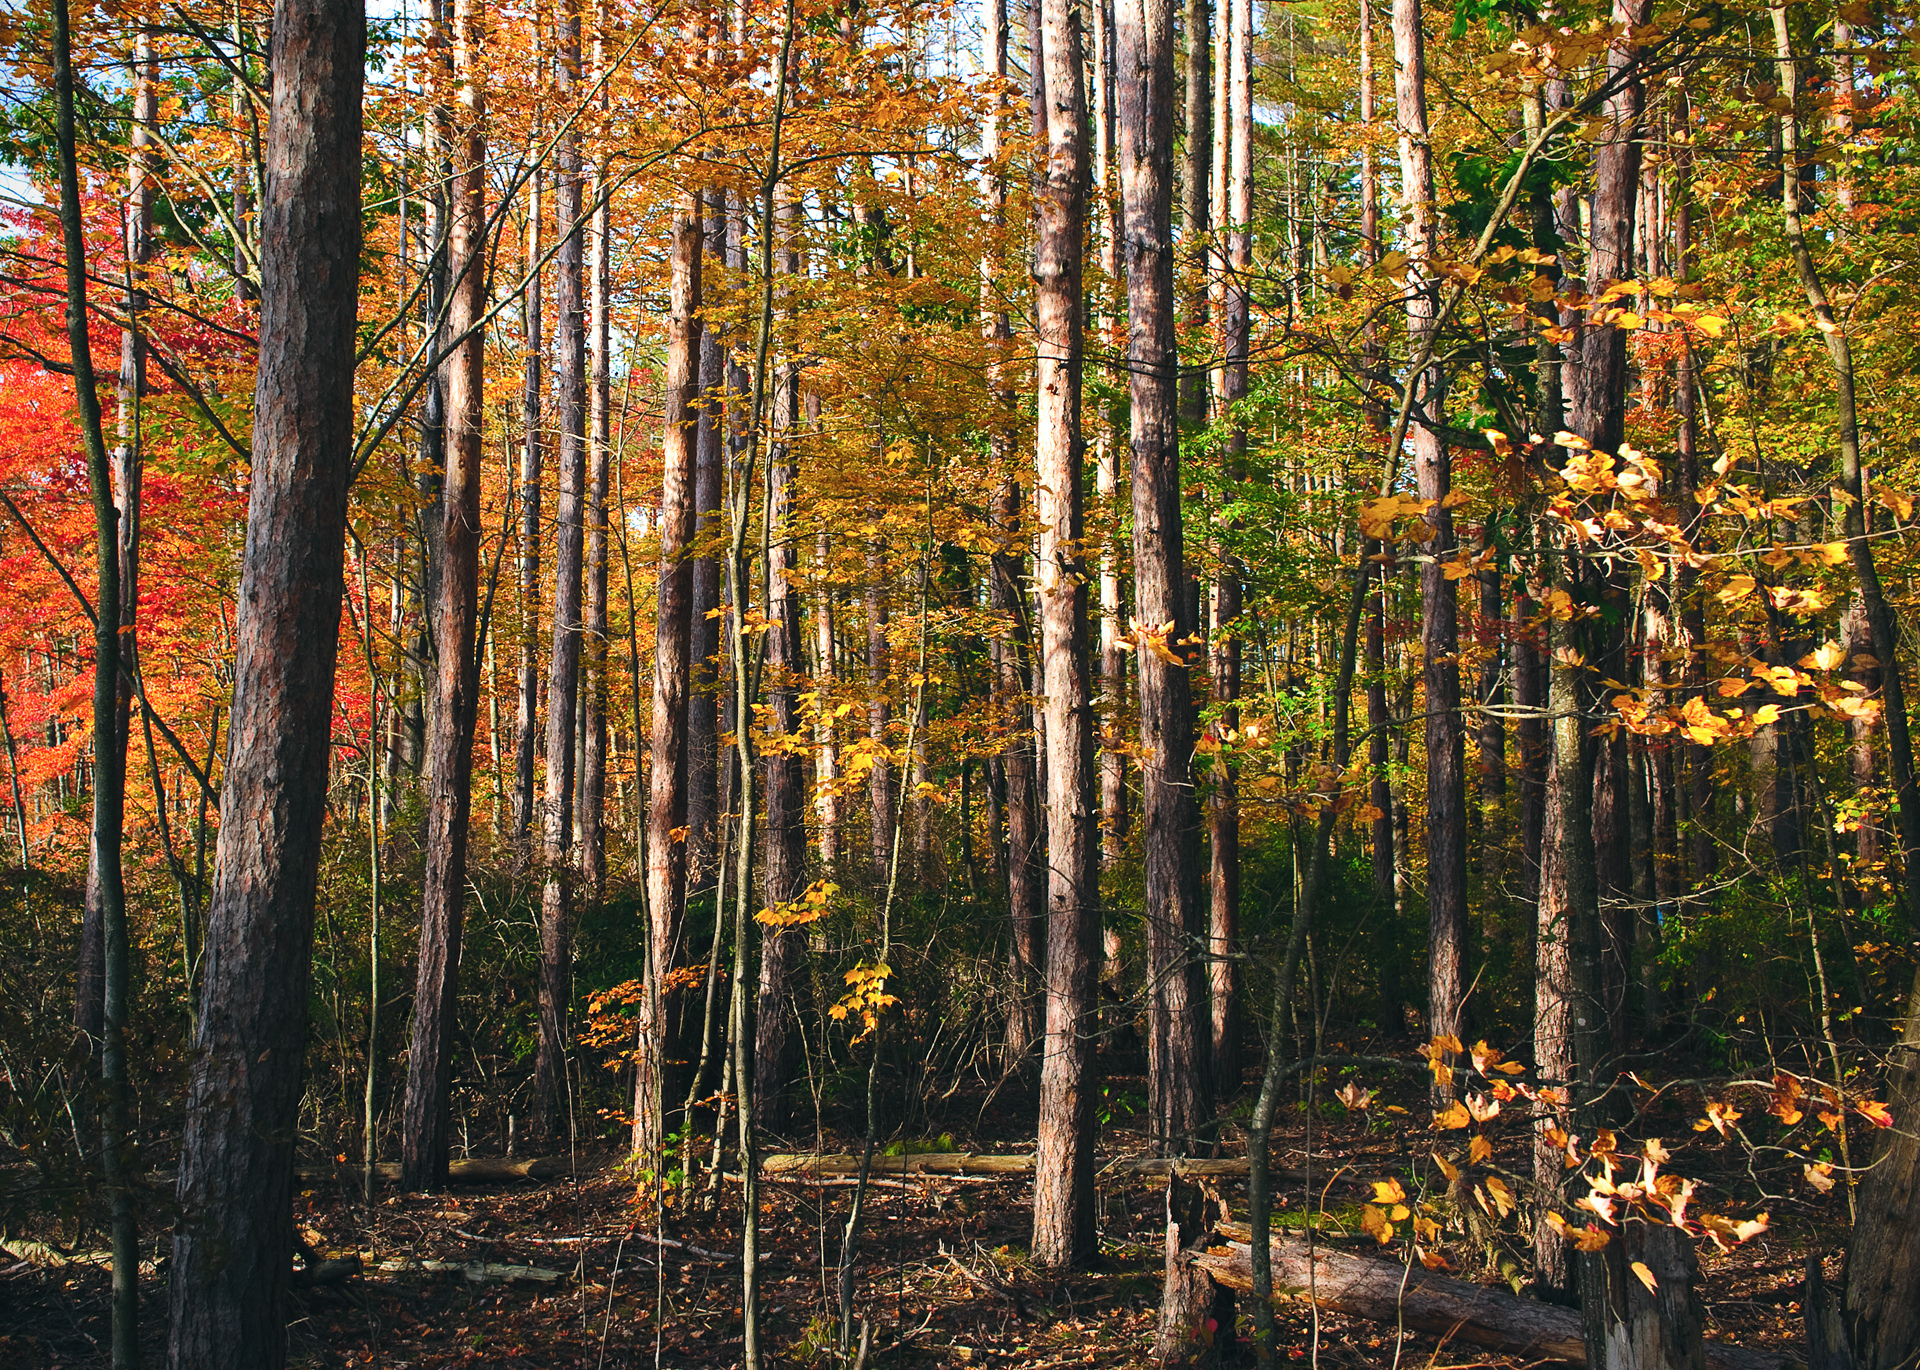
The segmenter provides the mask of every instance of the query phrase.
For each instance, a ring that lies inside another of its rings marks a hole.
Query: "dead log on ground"
[[[1316,1245],[1310,1261],[1306,1242],[1275,1234],[1271,1244],[1273,1285],[1277,1294],[1305,1300],[1309,1297],[1322,1308],[1508,1353],[1556,1359],[1576,1365],[1587,1364],[1579,1312],[1414,1267],[1410,1271],[1398,1262]],[[1223,1228],[1222,1236],[1238,1237],[1195,1257],[1193,1262],[1218,1283],[1243,1293],[1252,1289],[1249,1235],[1244,1226]],[[1786,1363],[1778,1356],[1708,1341],[1705,1359],[1710,1370],[1781,1370]]]

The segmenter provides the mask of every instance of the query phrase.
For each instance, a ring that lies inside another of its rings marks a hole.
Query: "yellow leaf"
[[[1829,640],[1813,652],[1801,658],[1798,664],[1807,668],[1825,671],[1832,670],[1844,662],[1846,655],[1844,648],[1836,641]]]
[[[1777,705],[1767,704],[1761,706],[1755,711],[1752,721],[1756,727],[1764,727],[1772,724],[1780,717],[1781,711]]]
[[[1710,337],[1718,339],[1723,335],[1726,324],[1726,320],[1718,316],[1709,314],[1699,314],[1691,317],[1691,322]]]
[[[1386,1180],[1373,1182],[1374,1197],[1375,1203],[1388,1204],[1399,1204],[1405,1200],[1406,1194],[1397,1178],[1390,1178]]]
[[[1450,1184],[1457,1179],[1460,1173],[1459,1168],[1436,1151],[1431,1153],[1436,1164]]]
[[[1756,582],[1751,575],[1739,574],[1730,578],[1727,583],[1718,593],[1717,597],[1724,602],[1732,604],[1750,595],[1755,588]]]
[[[1360,1224],[1363,1231],[1374,1238],[1381,1245],[1388,1244],[1394,1233],[1393,1225],[1381,1209],[1370,1204],[1364,1207]]]
[[[1442,1130],[1464,1129],[1470,1124],[1471,1118],[1465,1105],[1457,1101],[1443,1112],[1436,1112],[1434,1120],[1434,1128]]]
[[[1475,1164],[1483,1162],[1490,1158],[1492,1154],[1491,1144],[1483,1135],[1477,1135],[1472,1138],[1469,1148],[1469,1163]]]
[[[1658,1282],[1650,1269],[1644,1262],[1635,1261],[1630,1264],[1631,1270],[1649,1292],[1656,1291]]]

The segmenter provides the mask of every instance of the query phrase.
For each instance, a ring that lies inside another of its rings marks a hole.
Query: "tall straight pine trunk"
[[[687,855],[682,831],[687,819],[688,707],[692,567],[686,554],[694,530],[699,376],[702,226],[698,193],[686,190],[675,207],[672,228],[663,441],[663,481],[659,529],[660,545],[654,674],[651,707],[651,757],[646,834],[646,884],[649,918],[647,975],[638,1028],[633,1148],[642,1157],[657,1157],[665,1137],[664,1080],[667,1021],[663,995],[686,898]]]
[[[1151,1145],[1162,1156],[1189,1153],[1211,1108],[1201,968],[1192,951],[1203,931],[1198,874],[1198,815],[1194,797],[1192,708],[1184,642],[1194,628],[1185,593],[1178,422],[1178,366],[1175,346],[1171,204],[1173,161],[1173,17],[1170,0],[1120,0],[1117,6],[1120,168],[1129,313],[1129,372],[1136,613],[1144,633],[1137,654],[1148,946],[1149,1122]]]
[[[360,0],[277,0],[273,21],[272,96],[260,221],[262,288],[247,536],[235,627],[235,678],[200,1022],[191,1059],[178,1179],[170,1297],[170,1362],[178,1370],[279,1370],[285,1361],[293,1239],[292,1182],[303,1084],[312,935],[331,744],[348,488],[354,453],[353,366],[361,241],[362,107],[367,25]]]
[[[478,598],[484,390],[483,320],[486,305],[485,78],[479,64],[482,41],[476,0],[456,0],[453,31],[453,60],[459,103],[453,118],[456,170],[447,190],[450,208],[450,282],[446,334],[453,347],[442,368],[449,456],[438,513],[441,566],[431,607],[436,654],[425,773],[427,828],[415,1004],[401,1135],[403,1184],[411,1190],[437,1189],[446,1182],[450,1090],[462,932],[472,786],[472,746],[478,711],[479,672],[475,643]]]
[[[1435,425],[1444,420],[1447,375],[1437,362],[1405,382],[1416,390],[1424,418],[1411,429],[1418,497],[1432,502],[1426,516],[1432,535],[1424,549],[1432,556],[1421,564],[1422,638],[1426,720],[1429,941],[1428,1029],[1435,1034],[1459,1032],[1464,985],[1463,964],[1467,932],[1465,775],[1458,653],[1456,586],[1440,568],[1454,551],[1453,518],[1445,500],[1451,490],[1451,455]],[[1392,31],[1396,70],[1396,109],[1409,260],[1408,334],[1415,350],[1433,337],[1438,324],[1438,288],[1431,264],[1438,247],[1433,161],[1427,110],[1422,0],[1393,0]]]
[[[549,658],[540,912],[539,1043],[536,1056],[534,1104],[541,1131],[554,1136],[567,1095],[565,1052],[569,1037],[571,860],[583,618],[584,527],[586,512],[585,320],[583,284],[582,165],[577,132],[568,131],[556,147],[555,198],[556,231],[562,236],[555,258],[555,386],[559,423],[552,643]],[[581,21],[577,0],[568,0],[559,19],[556,89],[564,102],[581,86]]]
[[[1093,735],[1082,480],[1081,390],[1083,359],[1081,292],[1086,201],[1085,92],[1080,10],[1068,0],[1041,0],[1037,68],[1044,71],[1046,137],[1035,152],[1046,160],[1038,192],[1034,271],[1038,403],[1035,471],[1041,652],[1045,699],[1048,892],[1045,1029],[1035,1181],[1033,1257],[1044,1266],[1063,1267],[1084,1264],[1097,1254],[1093,1199],[1095,973],[1100,952]]]

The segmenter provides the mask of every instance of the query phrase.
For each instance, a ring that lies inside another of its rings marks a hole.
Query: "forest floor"
[[[386,1193],[368,1208],[348,1180],[300,1193],[296,1211],[305,1239],[326,1256],[360,1255],[364,1271],[338,1283],[296,1290],[291,1359],[301,1367],[663,1367],[718,1370],[741,1363],[737,1180],[662,1215],[636,1202],[636,1185],[605,1171],[596,1178],[462,1188],[440,1197]],[[855,1327],[867,1323],[872,1367],[1149,1367],[1164,1259],[1164,1179],[1115,1169],[1144,1146],[1139,1134],[1109,1124],[1102,1136],[1101,1263],[1094,1271],[1053,1278],[1027,1260],[1032,1185],[1028,1176],[891,1178],[870,1189],[855,1264]],[[1799,1197],[1746,1153],[1688,1127],[1686,1100],[1674,1101],[1669,1166],[1701,1181],[1700,1193],[1720,1212],[1771,1211],[1771,1230],[1726,1256],[1702,1244],[1703,1286],[1711,1337],[1796,1359],[1801,1336],[1798,1297],[1806,1256],[1838,1253],[1846,1237],[1845,1192]],[[762,1344],[770,1367],[830,1367],[838,1254],[853,1191],[851,1182],[788,1180],[763,1185]],[[108,1289],[105,1271],[83,1263],[50,1268],[0,1252],[0,1364],[7,1370],[75,1370],[107,1364]],[[1311,1144],[1314,1172],[1363,1179],[1402,1174],[1431,1146],[1432,1134],[1380,1106],[1407,1082],[1358,1115],[1333,1104],[1286,1109],[1275,1164],[1302,1166]],[[1283,1357],[1290,1362],[1339,1367],[1515,1367],[1540,1363],[1410,1334],[1396,1356],[1393,1327],[1292,1306],[1281,1317]],[[1328,1240],[1371,1250],[1355,1226],[1362,1190],[1336,1182],[1283,1186],[1277,1222],[1297,1223],[1311,1205]],[[1032,1111],[953,1098],[954,1144],[998,1155],[1031,1149]],[[165,1363],[164,1282],[146,1280],[146,1363]],[[1516,1124],[1499,1144],[1495,1162],[1523,1171],[1527,1131]],[[555,1272],[548,1283],[499,1273],[474,1281],[469,1263]],[[1245,1215],[1245,1182],[1231,1179],[1218,1187],[1237,1218]],[[1145,1092],[1140,1081],[1112,1080],[1110,1098]],[[1491,1251],[1471,1262],[1488,1281],[1497,1262]],[[825,1150],[857,1150],[857,1141],[827,1136]],[[1502,1234],[1514,1259],[1525,1259],[1519,1234]],[[456,1269],[426,1270],[420,1261],[450,1262]]]

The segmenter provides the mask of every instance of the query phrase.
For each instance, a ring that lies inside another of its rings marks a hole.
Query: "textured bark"
[[[801,600],[797,582],[798,546],[790,534],[796,469],[792,446],[798,407],[799,367],[782,361],[771,379],[771,438],[768,462],[767,622],[765,680],[772,721],[781,738],[802,738],[797,694],[803,670]],[[764,932],[755,1015],[755,1120],[761,1128],[777,1132],[787,1127],[795,964],[805,943],[801,929],[769,926]],[[805,883],[805,771],[802,751],[767,745],[762,752],[766,789],[762,868],[764,906],[772,908],[797,898]],[[789,278],[800,273],[799,252],[784,247],[774,255],[776,271]],[[782,228],[791,233],[797,206],[782,207]]]
[[[708,888],[716,873],[720,790],[719,777],[724,765],[720,744],[720,630],[723,619],[713,613],[722,608],[721,559],[713,553],[719,532],[725,459],[726,354],[716,329],[703,329],[699,345],[699,393],[694,538],[702,553],[693,560],[690,659],[692,678],[687,704],[687,842],[689,886],[696,890]],[[703,250],[716,267],[725,267],[728,245],[728,222],[723,191],[712,191],[705,198]]]
[[[1212,6],[1209,0],[1186,0],[1184,23],[1186,51],[1184,96],[1185,136],[1182,142],[1180,201],[1181,240],[1191,287],[1187,300],[1187,329],[1201,339],[1200,350],[1205,351],[1203,331],[1209,316],[1207,237],[1214,225],[1210,178],[1215,132],[1212,119]],[[1192,365],[1182,371],[1180,402],[1182,423],[1195,428],[1205,423],[1207,415],[1206,368]]]
[[[1005,881],[1010,916],[1008,1018],[1005,1046],[1008,1068],[1025,1066],[1039,1040],[1045,899],[1039,847],[1034,741],[1025,664],[1032,651],[1022,588],[1026,562],[1021,521],[1022,489],[1010,469],[1014,461],[1012,427],[1014,397],[1004,362],[996,356],[989,377],[1000,420],[990,434],[995,467],[1003,473],[993,492],[991,514],[998,541],[989,565],[989,600],[1000,624],[991,648],[993,718],[1002,753],[993,762],[998,782],[989,784],[989,825],[997,872]],[[1005,264],[996,250],[983,256],[980,269],[983,331],[989,340],[1003,345],[1012,333],[999,282]],[[997,99],[983,123],[983,150],[989,159],[988,212],[996,239],[1005,231],[1006,185],[994,158],[1000,153],[1003,106]],[[989,68],[1004,80],[1009,70],[1007,0],[983,0],[982,14]],[[1004,808],[1004,843],[1000,817]]]
[[[555,259],[555,391],[558,411],[553,620],[547,691],[546,780],[543,801],[539,1042],[535,1066],[534,1109],[540,1132],[556,1136],[567,1094],[565,1053],[569,1038],[571,857],[583,618],[583,574],[586,489],[585,342],[581,161],[577,135],[569,132],[556,147],[555,208],[557,230],[563,234]],[[556,87],[563,101],[580,85],[580,16],[577,4],[568,3],[559,20]]]
[[[1578,668],[1554,660],[1547,703],[1550,733],[1541,875],[1536,908],[1536,953],[1534,1051],[1540,1081],[1564,1088],[1576,1081],[1576,1023],[1584,999],[1579,975],[1598,922],[1590,837],[1592,753],[1580,707]],[[1534,1225],[1535,1283],[1541,1294],[1558,1302],[1570,1302],[1576,1293],[1571,1247],[1538,1217]],[[1544,1139],[1551,1117],[1536,1122],[1534,1167],[1539,1215],[1552,1203],[1564,1178],[1563,1151]],[[1555,623],[1550,646],[1557,650],[1571,646],[1564,623]]]
[[[478,599],[484,391],[483,318],[486,305],[485,96],[478,60],[482,39],[474,0],[456,0],[451,47],[460,100],[454,117],[456,170],[450,181],[450,274],[447,336],[458,341],[442,366],[450,457],[437,510],[441,564],[434,588],[433,637],[437,647],[425,774],[426,838],[415,1002],[401,1133],[403,1183],[411,1190],[437,1189],[445,1184],[449,1137],[449,1107],[463,923],[472,786],[472,746],[478,707],[479,675],[475,643]]]
[[[1536,620],[1537,606],[1524,588],[1515,597],[1513,613],[1513,698],[1518,717],[1515,727],[1519,832],[1519,884],[1522,899],[1530,905],[1537,901],[1543,857],[1542,845],[1546,816],[1549,745],[1546,719],[1547,669]]]
[[[1475,631],[1485,657],[1476,694],[1482,709],[1479,725],[1479,836],[1483,906],[1491,908],[1503,905],[1507,897],[1507,835],[1506,822],[1508,786],[1507,741],[1504,711],[1510,662],[1506,651],[1503,603],[1504,575],[1491,528],[1482,527],[1481,550],[1494,552],[1493,568],[1479,575],[1479,613]]]
[[[1878,696],[1880,684],[1879,666],[1865,663],[1873,660],[1871,628],[1862,602],[1857,595],[1842,618],[1841,628],[1849,663],[1849,678],[1871,696]],[[1854,795],[1870,795],[1879,778],[1874,739],[1875,727],[1870,720],[1851,718],[1847,722],[1849,776]],[[1856,855],[1864,865],[1882,860],[1882,831],[1878,814],[1871,810],[1861,816],[1856,839]]]
[[[1601,1252],[1582,1256],[1582,1313],[1587,1364],[1598,1370],[1705,1370],[1711,1359],[1703,1339],[1704,1311],[1697,1288],[1699,1273],[1692,1236],[1671,1226],[1634,1219],[1624,1224]],[[1654,1278],[1650,1289],[1630,1267],[1643,1265]]]
[[[992,602],[1003,626],[995,647],[995,716],[1003,741],[1001,761],[1005,789],[1008,906],[1010,919],[1010,993],[1007,1050],[1009,1064],[1024,1063],[1040,1039],[1046,923],[1046,875],[1043,868],[1034,743],[1025,660],[1031,651],[1021,587],[1025,565],[1021,527],[1021,489],[1010,475],[995,490],[993,514],[1003,550],[995,552],[992,563]]]
[[[142,499],[143,449],[140,433],[140,403],[146,392],[147,351],[144,336],[136,327],[121,331],[117,403],[117,443],[106,458],[115,524],[111,540],[117,576],[117,661],[110,663],[114,697],[111,728],[95,732],[111,740],[94,748],[95,767],[104,767],[109,790],[117,785],[122,801],[107,800],[106,811],[123,802],[136,653]],[[129,319],[138,319],[146,307],[145,275],[155,251],[153,125],[158,112],[158,74],[150,31],[143,27],[136,34],[132,62],[133,92],[125,224],[125,254],[130,285],[123,302]],[[76,984],[75,1026],[96,1038],[104,1036],[108,948],[108,905],[125,908],[120,877],[102,879],[100,843],[91,842]],[[112,821],[114,851],[118,851],[120,819],[101,813]]]
[[[1580,1317],[1570,1310],[1519,1297],[1508,1292],[1415,1268],[1410,1272],[1398,1261],[1353,1254],[1322,1243],[1311,1250],[1298,1239],[1275,1236],[1270,1245],[1275,1286],[1306,1292],[1322,1308],[1526,1358],[1591,1366]],[[1235,1289],[1251,1288],[1249,1233],[1242,1225],[1220,1226],[1225,1243],[1196,1262],[1216,1280]],[[1704,1349],[1704,1364],[1714,1370],[1778,1370],[1788,1362],[1775,1355],[1714,1343]],[[1684,1272],[1645,1256],[1664,1286],[1668,1278],[1684,1284]],[[1649,1367],[1670,1363],[1677,1369],[1699,1363],[1679,1358],[1669,1362],[1642,1362]]]
[[[598,903],[604,891],[606,871],[606,800],[609,636],[608,568],[609,556],[608,500],[611,472],[610,419],[610,209],[604,198],[605,166],[596,166],[591,183],[593,202],[589,239],[588,344],[589,348],[586,603],[581,707],[585,713],[576,823],[579,873],[585,900]]]
[[[542,398],[542,363],[544,355],[542,245],[542,177],[537,173],[528,181],[527,280],[524,290],[524,373],[522,399],[523,442],[520,456],[518,588],[521,616],[512,829],[517,861],[523,864],[530,855],[534,809],[539,696],[539,619],[541,544],[541,489],[544,458]]]
[[[649,919],[649,962],[637,1039],[633,1147],[642,1157],[657,1157],[665,1136],[664,1082],[666,1024],[664,991],[686,898],[686,849],[679,832],[687,818],[689,653],[692,567],[685,556],[694,530],[699,374],[702,228],[698,196],[687,192],[676,207],[673,222],[663,439],[663,485],[659,527],[660,551],[652,709],[651,765],[647,827],[646,878]]]
[[[1193,953],[1203,933],[1198,864],[1198,817],[1193,788],[1193,720],[1184,641],[1195,629],[1185,603],[1171,233],[1173,74],[1174,39],[1171,0],[1120,0],[1117,9],[1121,176],[1129,317],[1128,373],[1131,402],[1133,529],[1136,615],[1147,632],[1166,635],[1161,652],[1140,644],[1138,670],[1148,984],[1148,1129],[1154,1152],[1170,1156],[1190,1151],[1210,1110],[1206,1020],[1199,963]]]
[[[366,41],[364,12],[357,0],[278,0],[273,21],[272,98],[260,223],[263,273],[247,540],[236,617],[235,681],[200,1023],[188,1083],[171,1272],[170,1359],[178,1370],[275,1370],[284,1363],[293,1235],[291,1182],[302,1086],[313,922],[332,730],[348,482],[354,447],[352,380],[361,237],[361,110]]]
[[[1418,496],[1433,503],[1426,520],[1433,531],[1421,569],[1423,676],[1425,685],[1429,936],[1429,1027],[1433,1033],[1458,1032],[1464,987],[1463,965],[1467,928],[1465,775],[1458,653],[1456,588],[1440,567],[1455,551],[1451,510],[1444,503],[1451,490],[1451,456],[1435,425],[1444,422],[1445,372],[1437,363],[1406,383],[1416,388],[1423,419],[1410,428]],[[1434,206],[1434,179],[1426,103],[1422,0],[1395,0],[1392,15],[1403,210],[1406,215],[1410,265],[1407,308],[1409,337],[1417,346],[1434,336],[1439,303],[1428,265],[1439,241]]]
[[[890,746],[891,701],[889,695],[890,655],[887,631],[889,616],[886,551],[883,537],[876,533],[867,545],[865,588],[868,740],[882,750]],[[876,751],[869,773],[870,853],[872,879],[879,888],[887,885],[892,864],[894,830],[897,817],[896,776],[884,750]]]
[[[1095,1066],[1092,1047],[1099,923],[1091,692],[1081,476],[1083,453],[1080,407],[1082,373],[1081,286],[1085,208],[1085,108],[1080,11],[1067,0],[1041,0],[1037,65],[1045,74],[1044,180],[1038,188],[1034,268],[1038,403],[1035,477],[1040,546],[1038,570],[1047,749],[1048,940],[1045,1029],[1034,1200],[1033,1256],[1044,1266],[1080,1265],[1097,1255],[1093,1193]]]
[[[839,736],[832,709],[823,706],[833,699],[837,674],[835,655],[835,604],[832,586],[825,580],[830,564],[831,549],[830,534],[823,529],[817,536],[812,569],[816,577],[813,618],[815,645],[815,685],[823,707],[819,710],[816,737],[815,769],[819,860],[825,871],[836,872],[841,856],[842,796],[839,792]]]

